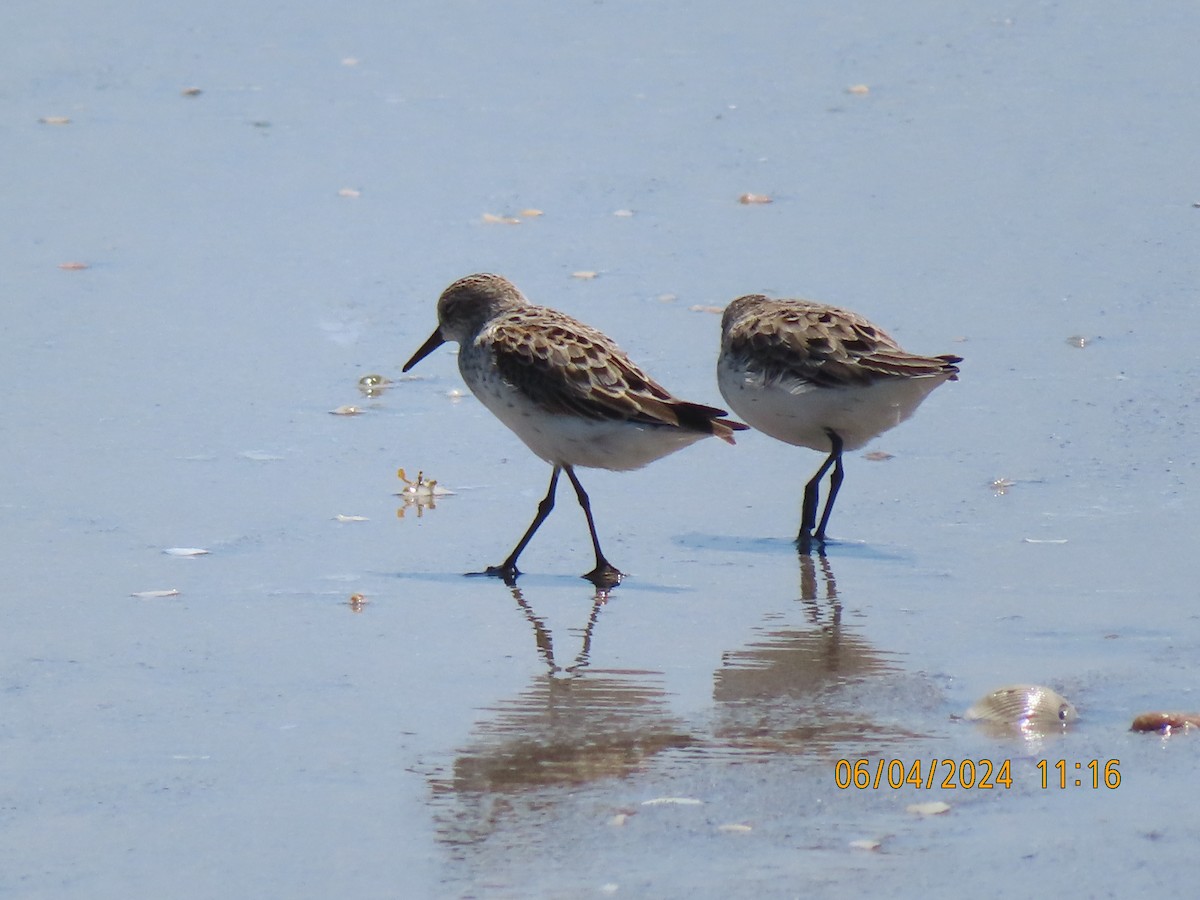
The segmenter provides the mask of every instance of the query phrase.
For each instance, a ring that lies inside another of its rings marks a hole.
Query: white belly
[[[817,387],[801,381],[779,381],[768,383],[742,370],[732,369],[723,358],[718,368],[718,382],[721,393],[734,413],[754,428],[784,442],[829,453],[832,445],[825,429],[835,431],[842,439],[846,450],[858,449],[878,435],[909,418],[927,395],[950,376],[942,374],[909,378],[888,378],[869,385],[838,388]]]
[[[637,469],[706,437],[704,433],[668,426],[635,423],[623,420],[593,419],[548,412],[507,383],[491,368],[479,369],[462,366],[460,352],[460,369],[466,382],[477,398],[539,457],[552,464],[619,470]]]

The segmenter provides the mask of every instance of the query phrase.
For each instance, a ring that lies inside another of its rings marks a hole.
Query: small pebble
[[[1165,735],[1169,735],[1179,731],[1187,732],[1200,727],[1200,714],[1192,714],[1177,712],[1152,712],[1139,715],[1133,720],[1130,730],[1137,732],[1155,732]]]

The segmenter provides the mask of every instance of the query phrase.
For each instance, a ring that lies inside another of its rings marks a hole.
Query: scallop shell
[[[1064,727],[1078,719],[1077,710],[1065,697],[1048,687],[1030,684],[1020,684],[1007,686],[992,692],[975,703],[965,712],[967,720],[978,721],[986,725],[1019,731],[1047,733]]]

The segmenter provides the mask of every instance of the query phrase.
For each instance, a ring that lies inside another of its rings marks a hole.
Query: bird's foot
[[[504,582],[506,586],[511,587],[515,586],[517,579],[521,574],[515,565],[506,563],[499,566],[490,566],[481,572],[477,572],[465,573],[469,576],[483,576],[500,578]]]
[[[624,573],[621,572],[605,560],[601,559],[593,570],[581,577],[588,579],[599,591],[606,591],[618,585],[624,577]]]
[[[815,534],[811,533],[806,530],[801,530],[798,535],[795,542],[800,553],[807,553],[817,549],[819,551],[824,549],[827,539],[823,532],[819,532]]]

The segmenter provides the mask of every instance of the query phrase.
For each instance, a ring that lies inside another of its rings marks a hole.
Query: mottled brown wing
[[[678,400],[631,361],[617,345],[600,332],[556,311],[543,308],[529,308],[508,314],[492,324],[479,337],[489,345],[502,376],[540,406],[552,412],[594,419],[625,420],[654,424],[689,427],[712,432],[711,426],[698,428],[698,419],[725,414],[720,410]]]
[[[767,307],[751,320],[744,320],[729,337],[730,351],[741,355],[759,369],[768,381],[793,379],[822,387],[865,385],[888,377],[912,377],[957,371],[953,366],[959,357],[925,357],[906,353],[890,335],[854,313],[828,306],[780,303],[773,308]]]

